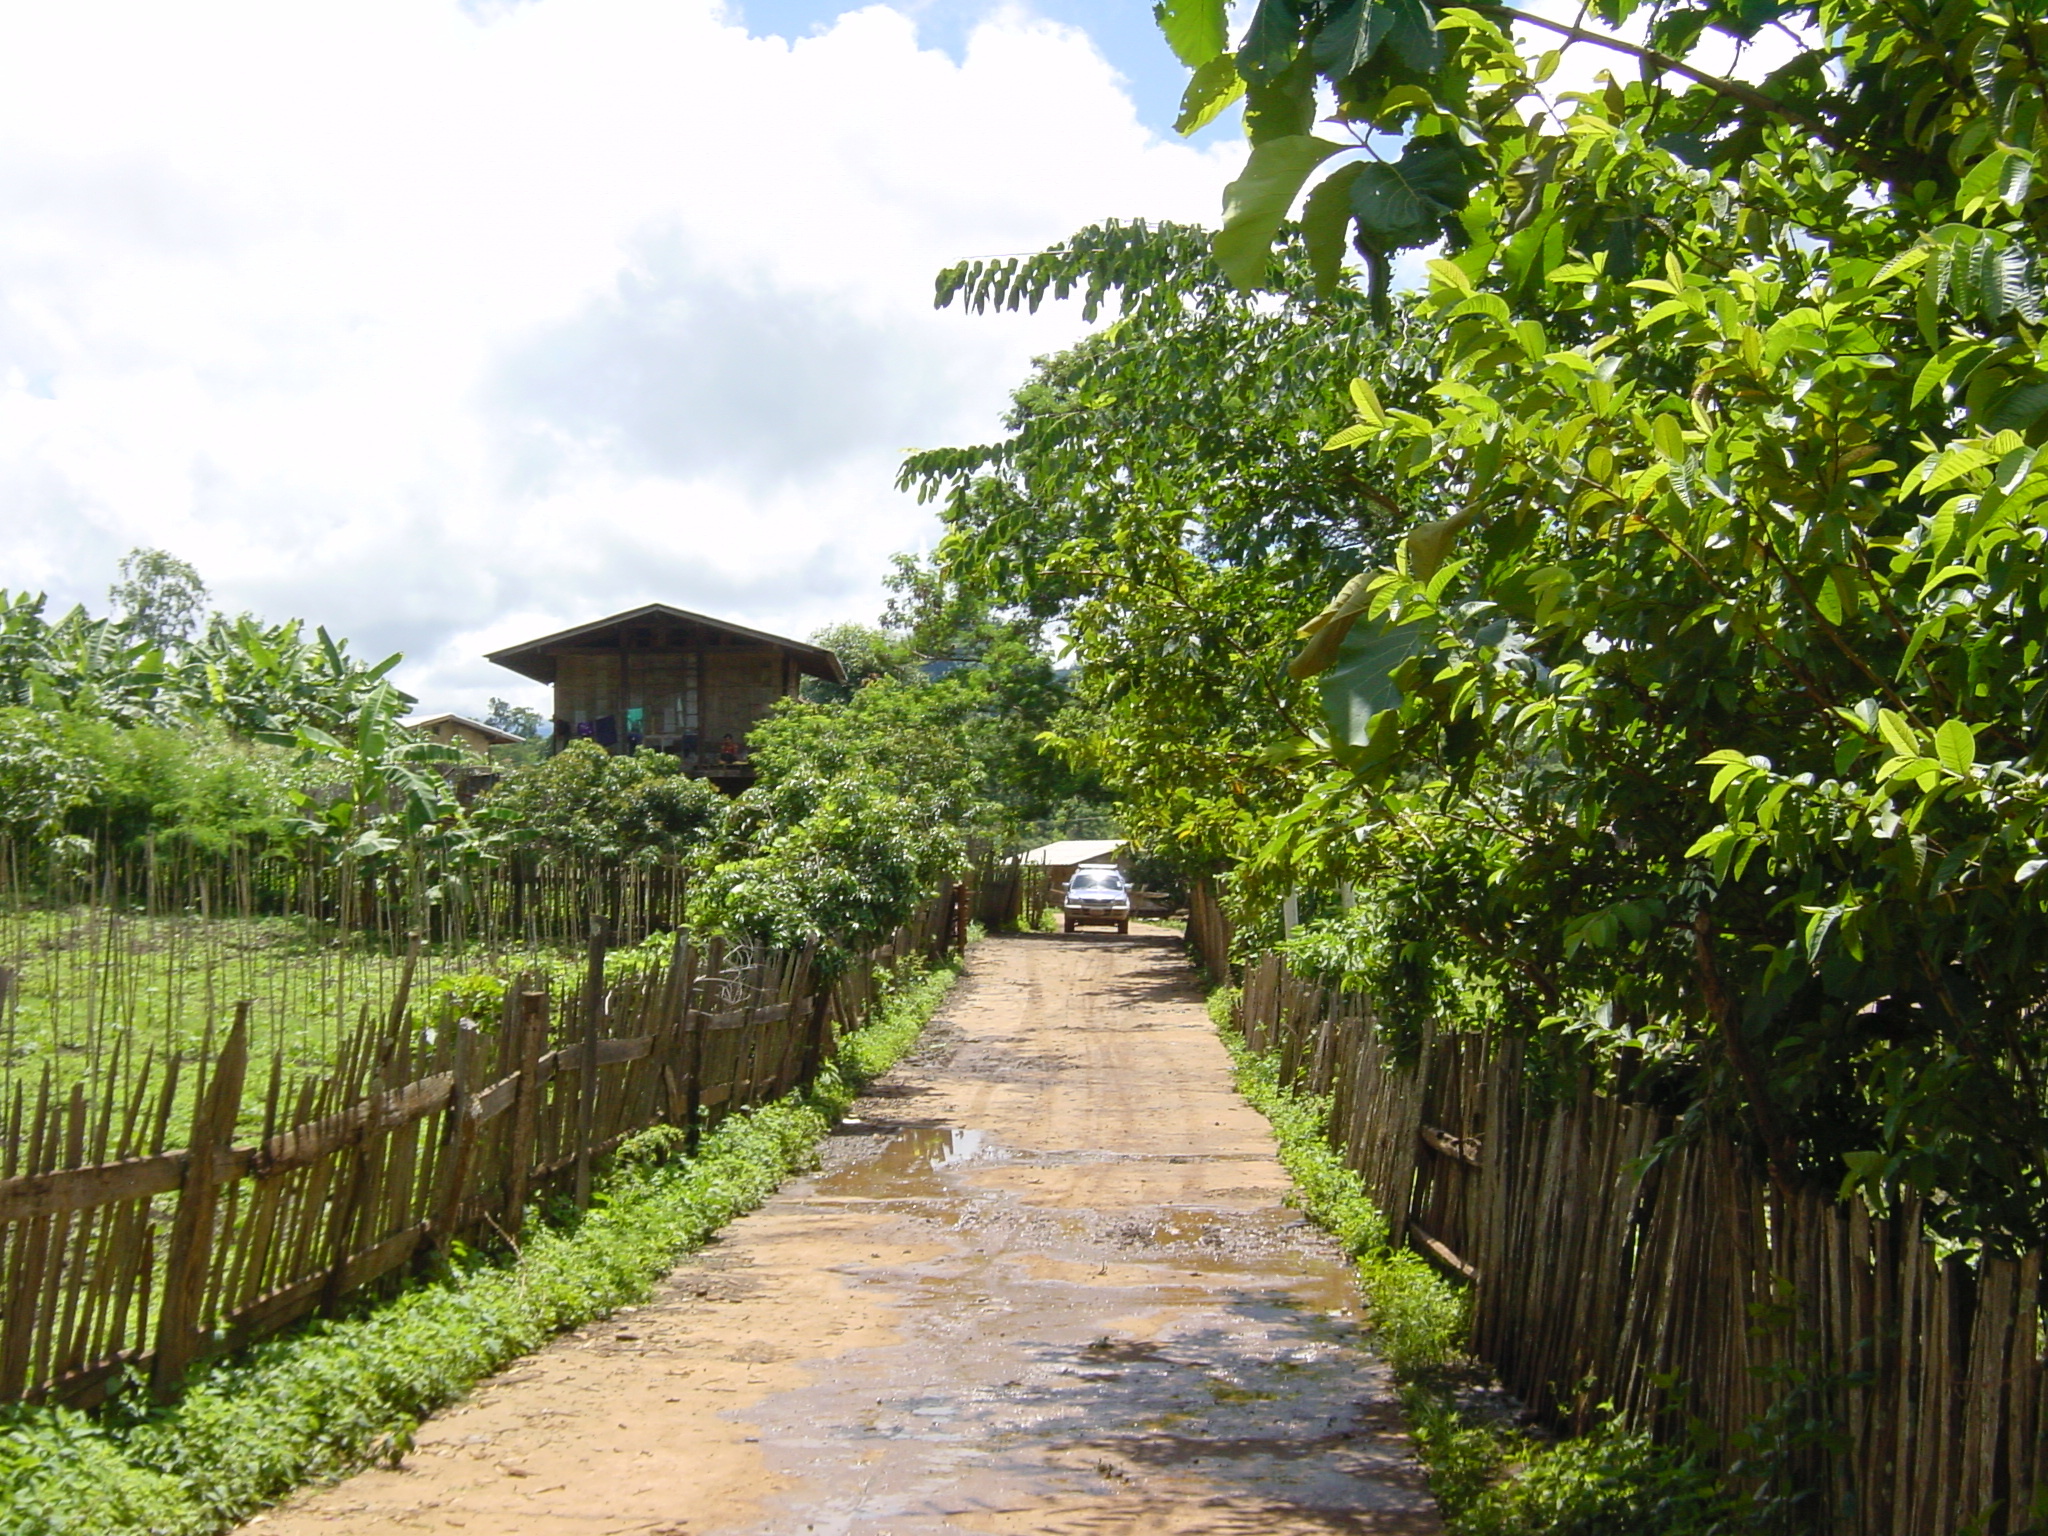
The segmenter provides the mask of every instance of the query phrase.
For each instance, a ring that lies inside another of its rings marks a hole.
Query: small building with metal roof
[[[1018,856],[1018,862],[1027,868],[1040,867],[1045,869],[1048,886],[1055,893],[1063,889],[1079,866],[1086,864],[1119,863],[1118,854],[1125,846],[1125,839],[1071,839],[1052,843],[1028,850]]]
[[[488,660],[554,688],[552,751],[583,738],[617,754],[645,746],[676,754],[689,771],[735,791],[753,782],[746,751],[747,734],[780,698],[795,695],[805,675],[843,683],[844,671],[832,650],[654,602],[489,654]]]
[[[1125,839],[1073,839],[1055,842],[1029,850],[1019,856],[1019,861],[1026,865],[1068,870],[1086,863],[1116,862],[1114,857],[1125,845]]]
[[[441,745],[465,748],[481,756],[488,756],[490,747],[520,744],[524,738],[485,723],[450,713],[405,721],[407,726]]]

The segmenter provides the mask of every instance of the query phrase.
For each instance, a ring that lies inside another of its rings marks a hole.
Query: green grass
[[[1280,1083],[1276,1058],[1251,1050],[1233,1023],[1234,988],[1211,994],[1211,1016],[1232,1059],[1239,1091],[1273,1124],[1280,1160],[1295,1184],[1293,1203],[1337,1239],[1354,1258],[1368,1322],[1393,1373],[1450,1536],[1732,1536],[1749,1528],[1735,1502],[1700,1461],[1609,1423],[1586,1435],[1553,1443],[1462,1408],[1459,1389],[1483,1374],[1463,1350],[1469,1303],[1467,1293],[1410,1250],[1390,1244],[1387,1220],[1328,1140],[1329,1099],[1290,1091]]]
[[[98,1416],[43,1409],[17,1409],[0,1418],[0,1536],[203,1536],[221,1530],[308,1481],[338,1476],[379,1456],[402,1454],[419,1419],[557,1333],[643,1298],[676,1261],[730,1220],[759,1204],[789,1175],[814,1163],[817,1144],[861,1089],[908,1050],[958,974],[949,969],[901,975],[870,1025],[850,1035],[811,1087],[720,1124],[691,1159],[677,1155],[680,1131],[661,1127],[638,1138],[613,1160],[590,1213],[532,1231],[511,1263],[462,1257],[448,1274],[380,1305],[309,1326],[202,1372],[172,1408],[123,1414],[120,1400]]]
[[[188,915],[145,917],[92,908],[19,909],[0,913],[0,961],[14,973],[7,1015],[0,1027],[0,1048],[15,1065],[81,1067],[125,1036],[143,1048],[192,1055],[224,1035],[239,1000],[252,1001],[252,1028],[262,1049],[287,1049],[288,1060],[311,1066],[329,1058],[334,1034],[353,1030],[361,1009],[389,1007],[402,961],[364,945],[323,943],[304,924],[289,918],[206,918]]]
[[[18,908],[0,911],[0,965],[11,973],[0,1008],[0,1093],[21,1082],[32,1100],[46,1069],[60,1091],[81,1080],[96,1099],[106,1089],[116,1046],[130,1053],[115,1098],[125,1105],[143,1055],[187,1062],[169,1141],[180,1145],[199,1073],[189,1069],[219,1048],[240,1000],[250,1001],[251,1068],[245,1080],[242,1132],[257,1133],[273,1056],[283,1061],[285,1083],[327,1073],[365,1016],[382,1028],[398,991],[405,961],[371,935],[337,938],[291,917],[139,916],[91,906],[59,910]],[[443,1029],[467,1014],[492,1029],[507,980],[524,971],[545,972],[558,996],[580,986],[585,959],[579,952],[523,948],[494,950],[474,945],[425,947],[416,970],[408,1013],[421,1032]],[[614,983],[665,964],[672,938],[659,936],[607,956],[607,976]]]

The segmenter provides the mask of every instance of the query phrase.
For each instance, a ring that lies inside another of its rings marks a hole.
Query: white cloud
[[[887,553],[927,539],[931,521],[890,487],[900,450],[985,435],[1029,358],[1076,335],[1078,315],[974,319],[929,309],[933,273],[960,257],[1032,251],[1101,216],[1210,220],[1242,150],[1169,144],[1140,125],[1115,74],[1082,34],[1005,11],[979,28],[959,62],[919,45],[912,19],[877,5],[793,44],[728,25],[714,0],[540,0],[499,8],[399,1],[168,6],[83,3],[0,6],[0,583],[95,601],[127,546],[158,543],[196,562],[225,605],[327,623],[368,651],[407,649],[406,681],[434,707],[471,708],[520,681],[479,661],[487,648],[654,597],[799,634],[829,619],[871,616]]]

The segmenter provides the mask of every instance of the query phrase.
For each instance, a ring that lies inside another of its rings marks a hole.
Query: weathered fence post
[[[703,1062],[705,1053],[703,1023],[700,1012],[695,1006],[694,989],[686,990],[683,1021],[684,1037],[682,1056],[683,1066],[681,1117],[686,1133],[686,1152],[693,1156],[698,1152],[701,1138]]]
[[[755,1101],[755,1077],[759,1040],[755,1017],[763,981],[765,961],[757,956],[745,974],[745,1002],[741,1010],[738,1041],[733,1054],[732,1080],[727,1103],[727,1113]]]
[[[539,1108],[539,1066],[548,1026],[547,993],[528,989],[520,997],[519,1048],[509,1163],[505,1232],[517,1233],[523,1222]]]
[[[806,1031],[807,1039],[804,1055],[799,1067],[800,1081],[811,1081],[820,1072],[829,1054],[829,1010],[831,991],[829,983],[821,985],[818,975],[818,944],[814,940],[807,945],[799,974],[792,986],[790,1009],[793,1022],[797,1004],[797,993],[800,988],[810,988],[810,1014]]]
[[[687,1095],[687,1151],[694,1156],[699,1149],[704,1106],[703,1095],[706,1052],[706,1014],[711,1011],[709,1004],[715,999],[717,978],[721,974],[726,952],[725,940],[714,936],[702,966],[692,977],[693,989],[686,993],[685,1012],[688,1036],[686,1091]],[[711,994],[702,999],[705,1006],[700,1007],[696,993],[700,988]],[[703,985],[708,978],[712,984],[708,989]]]
[[[598,1048],[604,1003],[605,925],[596,919],[591,926],[588,950],[588,967],[584,992],[584,1035],[580,1057],[580,1074],[576,1129],[576,1152],[574,1172],[574,1197],[579,1210],[589,1206],[594,1119],[598,1090]]]
[[[168,1401],[199,1354],[202,1338],[199,1325],[214,1237],[214,1227],[226,1156],[230,1153],[247,1064],[249,1002],[237,1004],[236,1020],[216,1066],[214,1077],[195,1113],[190,1145],[165,1267],[151,1383],[155,1397]]]
[[[458,1021],[453,1058],[451,1088],[444,1139],[441,1179],[429,1236],[432,1250],[445,1254],[460,1224],[461,1208],[474,1161],[478,1130],[474,1107],[478,1028],[474,1020],[465,1018]]]
[[[13,1286],[0,1327],[0,1392],[8,1400],[18,1398],[26,1384],[32,1358],[39,1297],[49,1253],[50,1217],[38,1216],[7,1231],[11,1273],[0,1275]],[[10,1179],[20,1171],[32,1175],[46,1171],[51,1164],[49,1116],[53,1074],[46,1063],[33,1112],[25,1128],[22,1122],[23,1101],[17,1092],[8,1124],[4,1154],[0,1154],[0,1167]]]
[[[964,954],[968,946],[978,891],[972,872],[959,884],[957,905],[954,912],[953,952]]]
[[[687,1083],[689,1075],[689,1042],[696,956],[686,933],[678,931],[665,1005],[671,1016],[664,1025],[663,1037],[665,1044],[661,1068],[662,1080],[667,1092],[670,1119],[687,1129],[690,1116]]]

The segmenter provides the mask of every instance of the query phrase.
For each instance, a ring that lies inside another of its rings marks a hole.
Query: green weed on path
[[[419,1420],[549,1337],[643,1298],[676,1261],[728,1222],[760,1204],[787,1176],[815,1164],[816,1146],[861,1089],[908,1050],[959,974],[951,967],[904,977],[867,1027],[851,1034],[811,1087],[720,1124],[692,1158],[673,1157],[681,1132],[663,1126],[636,1138],[614,1161],[588,1214],[559,1226],[534,1228],[513,1263],[463,1259],[449,1274],[389,1301],[258,1346],[199,1375],[181,1400],[169,1409],[122,1414],[119,1403],[99,1416],[19,1407],[0,1417],[0,1536],[210,1536],[307,1482],[337,1476],[378,1457],[402,1455]]]
[[[1381,1353],[1392,1369],[1450,1536],[1728,1536],[1751,1529],[1700,1462],[1610,1425],[1578,1438],[1552,1443],[1461,1409],[1456,1378],[1474,1373],[1463,1348],[1469,1296],[1416,1253],[1390,1244],[1387,1220],[1326,1138],[1330,1101],[1283,1087],[1276,1058],[1251,1050],[1231,1018],[1236,989],[1212,993],[1210,1014],[1231,1057],[1239,1092],[1272,1123],[1280,1160],[1295,1184],[1292,1203],[1336,1238],[1354,1258],[1369,1324]]]

